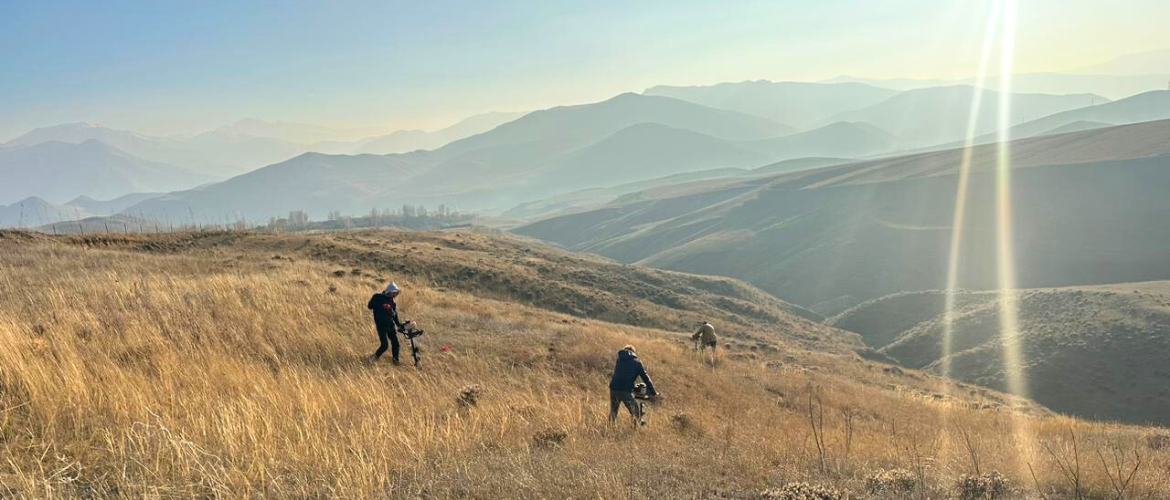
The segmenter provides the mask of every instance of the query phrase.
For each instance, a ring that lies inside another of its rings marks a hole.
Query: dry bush
[[[997,500],[1007,498],[1010,491],[1010,483],[1007,478],[997,471],[993,471],[977,475],[962,475],[956,480],[954,488],[959,500]]]
[[[459,389],[459,394],[456,400],[459,407],[464,408],[469,408],[477,406],[480,398],[482,396],[483,390],[479,384],[465,386]]]
[[[865,481],[866,485],[866,490],[871,494],[900,493],[908,493],[916,489],[919,485],[919,480],[915,474],[905,469],[887,469],[875,473],[867,477]]]
[[[1158,451],[1170,449],[1170,434],[1160,433],[1157,433],[1146,436],[1145,440],[1148,448],[1154,451]]]
[[[569,437],[566,432],[559,430],[551,430],[544,430],[533,436],[533,444],[538,448],[543,448],[547,449],[554,448],[560,448]]]
[[[760,496],[761,499],[772,500],[845,500],[849,498],[847,494],[830,487],[819,485],[811,485],[807,483],[790,483],[781,488],[769,489],[763,491]]]
[[[701,426],[690,414],[684,413],[677,413],[669,418],[672,427],[681,434],[700,437],[705,434]]]

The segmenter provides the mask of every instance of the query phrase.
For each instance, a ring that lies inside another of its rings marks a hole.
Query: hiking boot
[[[393,358],[393,365],[400,365],[400,361],[399,358]]]

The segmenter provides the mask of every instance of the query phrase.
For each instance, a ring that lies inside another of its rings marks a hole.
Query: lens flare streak
[[[950,356],[953,349],[953,316],[955,308],[964,221],[966,210],[968,185],[974,145],[983,97],[983,92],[995,40],[998,31],[1002,0],[998,0],[992,5],[984,36],[980,61],[967,123],[965,144],[958,175],[958,182],[952,228],[945,294],[942,347],[940,366],[943,377],[947,378],[951,376]]]

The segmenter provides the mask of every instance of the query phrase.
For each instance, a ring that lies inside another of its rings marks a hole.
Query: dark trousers
[[[640,421],[642,417],[641,413],[641,409],[632,392],[610,390],[610,411],[609,418],[611,422],[615,422],[619,411],[619,404],[624,405],[636,422]]]
[[[396,361],[399,359],[400,345],[397,333],[394,328],[383,328],[379,327],[377,330],[380,342],[380,346],[373,355],[374,359],[379,359],[385,352],[389,346],[391,350],[393,359]]]

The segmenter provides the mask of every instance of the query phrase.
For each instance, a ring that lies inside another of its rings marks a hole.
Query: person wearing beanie
[[[618,352],[616,364],[610,384],[610,409],[609,418],[611,423],[616,422],[619,409],[619,405],[624,405],[630,413],[636,423],[646,424],[641,415],[640,405],[635,401],[634,393],[636,380],[640,377],[646,385],[647,394],[653,398],[658,394],[642,363],[638,358],[633,345],[627,345]]]
[[[391,281],[383,291],[373,295],[369,301],[367,306],[372,312],[380,344],[370,361],[375,362],[384,354],[389,346],[394,364],[399,365],[400,345],[397,332],[405,332],[405,324],[400,320],[395,299],[401,293],[397,284]]]

